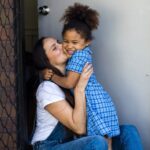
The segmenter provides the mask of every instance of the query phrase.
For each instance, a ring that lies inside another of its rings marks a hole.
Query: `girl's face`
[[[72,54],[77,50],[82,50],[82,49],[90,44],[90,41],[85,40],[81,35],[81,34],[76,31],[77,30],[71,29],[73,30],[68,30],[64,33],[63,40],[63,47],[66,53],[71,57]]]
[[[62,48],[62,44],[58,43],[56,39],[52,38],[46,38],[43,42],[43,47],[45,51],[45,53],[47,57],[48,58],[50,63],[54,66],[56,67],[66,63],[67,59],[68,59]]]

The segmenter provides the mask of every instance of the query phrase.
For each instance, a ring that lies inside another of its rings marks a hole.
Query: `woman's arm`
[[[91,65],[86,65],[86,67],[84,68],[82,73],[76,86],[74,90],[75,103],[75,107],[73,108],[70,106],[66,100],[61,101],[50,104],[45,107],[45,109],[49,112],[63,124],[67,127],[73,131],[78,134],[84,134],[86,131],[86,107],[85,92],[85,88],[87,84],[88,80],[91,75],[93,71],[93,67],[92,69]]]

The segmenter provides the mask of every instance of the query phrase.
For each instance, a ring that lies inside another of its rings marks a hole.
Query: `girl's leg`
[[[108,150],[112,150],[112,138],[109,138],[107,139],[108,143]]]
[[[143,150],[143,148],[140,136],[136,127],[132,125],[121,125],[120,128],[120,135],[116,137],[113,138],[113,143],[112,141],[113,149],[114,150]]]

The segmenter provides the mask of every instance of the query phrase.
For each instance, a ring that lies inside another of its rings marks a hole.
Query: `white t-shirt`
[[[63,100],[65,99],[65,95],[61,88],[57,85],[54,83],[50,81],[43,81],[39,86],[36,93],[37,105],[37,114],[36,127],[35,132],[32,139],[31,144],[34,144],[35,142],[45,140],[51,133],[57,124],[58,122],[58,120],[54,117],[47,111],[44,108],[46,105]]]

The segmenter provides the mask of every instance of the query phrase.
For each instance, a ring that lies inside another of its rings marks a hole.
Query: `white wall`
[[[89,5],[99,11],[101,15],[100,20],[100,26],[98,30],[94,32],[95,38],[92,45],[94,54],[93,56],[94,60],[94,64],[96,75],[100,82],[104,85],[105,89],[109,92],[113,99],[115,103],[119,113],[120,123],[127,124],[127,123],[136,125],[141,135],[143,142],[145,150],[150,150],[150,116],[149,118],[150,110],[150,1],[146,0],[115,0],[111,1],[107,0],[78,0],[78,1]],[[40,32],[39,30],[40,36],[47,35],[52,35],[57,37],[61,37],[61,25],[58,21],[64,10],[68,5],[72,4],[73,0],[68,1],[64,0],[63,1],[60,6],[56,1],[49,1],[51,10],[51,19],[44,18],[40,17],[41,21],[39,22]],[[53,22],[53,24],[49,26],[49,22]],[[48,0],[43,2],[47,5]],[[54,13],[54,8],[57,13]],[[57,3],[55,7],[55,2]],[[46,22],[43,24],[44,20]]]
[[[150,110],[150,1],[142,0],[123,1],[115,0],[110,5],[110,1],[104,1],[97,5],[95,5],[95,8],[99,9],[101,14],[101,24],[99,30],[99,32],[95,32],[95,37],[96,39],[93,45],[95,51],[94,52],[96,74],[105,87],[109,92],[114,100],[117,106],[121,123],[128,123],[135,124],[139,130],[142,137],[143,142],[145,150],[150,150],[150,116],[149,118]]]

